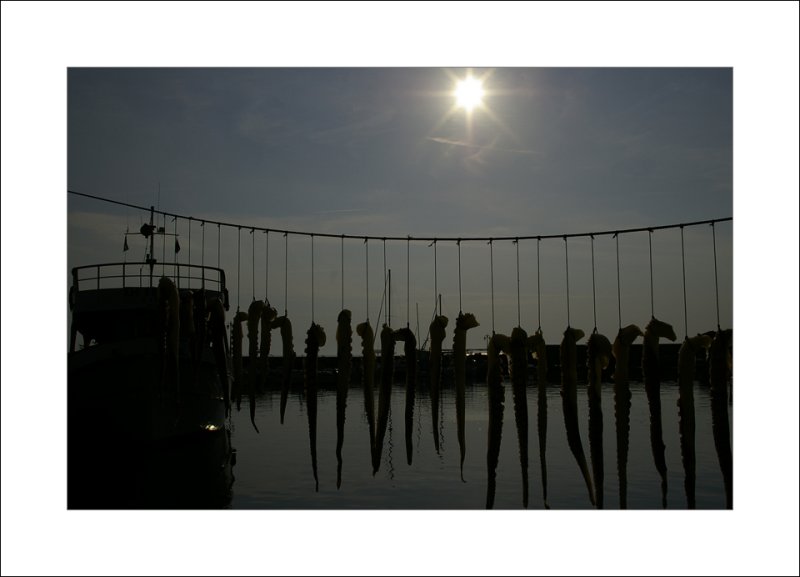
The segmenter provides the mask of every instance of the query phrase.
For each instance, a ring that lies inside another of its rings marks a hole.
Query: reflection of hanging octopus
[[[666,508],[667,498],[667,471],[662,429],[662,418],[660,394],[660,372],[658,348],[658,342],[661,337],[674,341],[676,337],[672,326],[653,317],[645,328],[642,360],[643,374],[650,412],[650,441],[656,467],[661,477],[662,499],[662,507]]]
[[[487,352],[487,375],[489,410],[487,461],[487,469],[488,479],[487,488],[486,509],[493,509],[496,489],[496,473],[499,457],[503,426],[504,398],[503,378],[499,356],[501,352],[509,353],[512,344],[508,336],[500,334],[494,334],[489,341]]]
[[[322,326],[313,323],[307,332],[305,367],[305,389],[306,397],[312,467],[317,492],[319,488],[317,469],[316,434],[317,424],[317,364],[319,348],[326,344],[326,336]]]
[[[248,391],[249,409],[251,422],[256,431],[259,432],[255,422],[256,394],[258,375],[257,366],[258,342],[258,331],[262,312],[265,306],[263,301],[255,300],[250,305],[248,311],[247,325],[248,331],[248,353],[249,359],[248,380]]]
[[[560,349],[560,355],[562,386],[561,392],[565,424],[569,448],[573,454],[583,475],[592,505],[596,504],[592,481],[579,433],[577,399],[577,357],[576,342],[585,336],[582,330],[569,327],[565,330]]]
[[[460,449],[460,462],[461,478],[463,482],[463,465],[465,457],[465,392],[466,370],[466,331],[479,325],[473,313],[459,313],[455,324],[453,347],[453,361],[456,390],[456,396],[457,430]]]
[[[342,461],[342,451],[348,390],[350,381],[352,364],[352,343],[351,310],[344,309],[339,314],[336,334],[337,346],[337,364],[338,368],[336,408],[337,420],[337,442],[336,446],[337,466],[337,490],[341,485]]]
[[[409,327],[398,329],[394,334],[395,340],[404,342],[404,351],[406,363],[406,389],[405,412],[405,436],[407,459],[408,464],[412,465],[412,445],[413,417],[415,397],[417,363],[416,354],[416,338]]]
[[[437,455],[439,451],[439,407],[441,383],[442,344],[445,337],[445,330],[448,322],[448,318],[444,316],[435,316],[430,326],[430,339],[431,337],[429,370],[430,386],[431,406],[434,442]]]
[[[528,508],[528,417],[526,392],[528,376],[528,338],[526,332],[521,327],[515,327],[512,331],[510,342],[510,372],[513,391],[514,407],[518,438],[523,487],[523,507]]]
[[[695,496],[696,467],[695,440],[695,422],[694,385],[696,361],[698,352],[707,350],[711,343],[711,337],[704,335],[697,336],[685,339],[679,350],[678,371],[679,398],[677,402],[679,413],[679,422],[681,453],[685,472],[685,489],[688,509],[695,509],[696,505]]]
[[[604,505],[604,488],[603,437],[603,419],[601,401],[602,370],[608,366],[612,353],[612,345],[606,337],[594,331],[588,340],[587,349],[588,381],[589,415],[589,439],[596,504],[597,508],[602,509]]]
[[[537,378],[538,398],[537,421],[539,439],[540,459],[540,465],[542,478],[543,498],[545,508],[549,509],[547,494],[546,440],[547,436],[547,398],[546,394],[547,382],[547,358],[546,345],[540,328],[535,334],[528,339],[528,346],[535,356],[537,360]]]
[[[620,509],[627,509],[627,467],[629,440],[631,397],[628,374],[630,347],[634,340],[643,334],[638,326],[631,324],[619,330],[612,347],[612,352],[615,358],[614,385],[615,419],[617,446],[617,466],[619,482]]]
[[[718,330],[710,346],[709,359],[709,368],[711,388],[712,429],[716,451],[722,472],[726,496],[726,508],[732,509],[732,453],[728,412],[728,386],[731,376],[732,356],[731,352],[732,340],[732,329]]]

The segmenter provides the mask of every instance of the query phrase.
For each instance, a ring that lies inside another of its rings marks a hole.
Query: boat
[[[69,297],[71,315],[67,391],[67,504],[70,509],[188,508],[216,508],[230,505],[235,457],[227,422],[229,375],[223,314],[229,307],[224,271],[220,268],[180,263],[159,263],[153,256],[153,238],[165,232],[152,225],[153,211],[150,220],[140,231],[149,240],[150,250],[144,262],[103,263],[72,268]],[[217,323],[206,323],[207,311],[216,310]]]

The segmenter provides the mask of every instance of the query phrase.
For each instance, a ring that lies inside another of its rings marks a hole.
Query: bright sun
[[[463,108],[468,112],[472,111],[475,107],[481,104],[484,93],[481,81],[471,77],[467,77],[466,79],[458,81],[455,91],[458,106]]]

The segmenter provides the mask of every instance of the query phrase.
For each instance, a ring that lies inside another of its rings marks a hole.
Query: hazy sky
[[[256,226],[335,233],[406,236],[504,236],[571,233],[670,224],[732,215],[732,70],[728,68],[647,69],[515,68],[477,69],[404,68],[70,69],[68,73],[68,189],[192,216]],[[281,310],[285,309],[285,240],[272,233],[267,275],[266,235],[242,230],[240,250],[236,229],[223,229],[221,264],[227,271],[233,308],[266,295]],[[69,266],[121,258],[124,229],[138,230],[146,214],[72,196],[69,203]],[[421,332],[426,333],[434,301],[433,249],[425,243],[411,244],[411,279],[406,279],[407,243],[388,242],[386,267],[392,269],[392,325],[406,324],[406,283],[410,280],[411,327],[416,329],[416,306],[419,302]],[[689,332],[709,330],[716,326],[711,229],[705,226],[686,230]],[[678,230],[653,233],[655,313],[683,333],[680,234]],[[648,233],[622,236],[620,254],[623,323],[646,324],[650,316]],[[477,347],[491,330],[491,255],[485,242],[462,243],[462,306],[477,315],[481,327],[470,332],[469,346]],[[567,324],[564,241],[548,240],[540,244],[542,327],[552,343]],[[333,334],[341,299],[341,246],[338,240],[316,239],[314,275],[315,320]],[[311,321],[311,249],[309,237],[289,237],[289,313],[298,335]],[[517,321],[516,246],[506,242],[494,244],[495,330],[508,333]],[[590,239],[571,239],[570,256],[570,324],[591,331],[593,324]],[[617,329],[616,248],[612,237],[597,237],[595,247],[598,328],[613,337]],[[345,242],[345,303],[359,322],[367,316],[364,243]],[[535,240],[520,245],[520,306],[523,326],[532,332],[539,324]],[[437,277],[445,314],[453,319],[458,311],[458,250],[453,242],[439,244]],[[732,325],[732,224],[723,222],[717,229],[721,324]],[[484,103],[470,114],[454,107],[454,82],[469,75],[484,79]],[[370,319],[375,323],[382,296],[383,244],[372,241],[370,248]],[[200,224],[193,224],[191,262],[217,263],[217,229],[207,228],[204,257]],[[189,221],[177,221],[182,263],[189,259]],[[129,260],[144,258],[143,237],[131,237]],[[170,263],[174,257],[171,239],[164,254]],[[332,337],[325,352],[336,350]]]

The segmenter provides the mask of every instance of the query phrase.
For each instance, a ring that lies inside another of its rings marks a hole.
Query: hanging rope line
[[[366,319],[368,325],[369,323],[369,257],[368,246],[369,238],[364,236],[365,251],[366,273],[365,272],[366,286]]]
[[[681,246],[682,268],[683,290],[684,319],[685,333],[685,338],[688,338],[688,318],[687,309],[686,286],[685,261],[684,242],[684,232],[683,227],[680,228],[681,236]]]
[[[164,264],[166,263],[165,255],[166,235],[167,234],[163,234],[166,230],[166,216],[167,218],[166,212],[163,216],[162,239],[162,269]]]
[[[715,223],[711,222],[713,243],[714,259],[714,268],[715,288],[716,306],[717,322],[718,330],[721,330],[720,324],[719,301],[718,277],[717,272],[717,259],[716,246]]]
[[[177,265],[178,261],[178,240],[177,242],[178,234],[178,218],[173,219],[174,225],[175,246],[174,249],[174,270],[173,275],[177,280],[177,286],[180,290],[180,277],[178,273],[178,269]]]
[[[252,238],[252,301],[255,301],[255,257],[255,229],[251,229],[250,233]]]
[[[651,317],[655,319],[654,312],[654,302],[653,271],[652,248],[652,229],[648,229],[649,241],[649,254],[650,276],[650,285],[651,307]]]
[[[517,298],[518,320],[518,327],[522,328],[521,327],[521,317],[520,294],[520,284],[519,261],[519,242],[517,238],[515,241],[513,241],[516,246],[516,261],[517,283]]]
[[[384,237],[383,242],[383,268],[384,290],[384,299],[387,292],[387,274],[386,251],[386,240]],[[387,306],[384,310],[384,323],[388,325],[387,314],[388,316],[388,303]]]
[[[284,234],[285,242],[285,284],[284,301],[285,307],[284,312],[284,316],[288,316],[288,234]]]
[[[457,239],[458,255],[458,264],[459,296],[459,314],[462,314],[463,310],[462,305],[462,299],[461,266],[461,239]]]
[[[204,265],[205,243],[205,222],[201,222],[201,267],[202,283],[201,288],[205,290],[205,276]]]
[[[541,297],[540,274],[540,244],[541,240],[539,237],[537,240],[537,322],[538,326],[536,330],[541,331]]]
[[[619,329],[623,328],[622,327],[621,320],[621,295],[620,276],[619,253],[619,235],[615,234],[614,237],[616,241],[616,257],[617,279],[618,305],[618,319]]]
[[[192,217],[189,217],[188,244],[187,255],[188,263],[191,264],[191,243],[192,221]]]
[[[218,251],[217,268],[221,268],[220,264],[221,246],[221,226],[218,222],[217,224],[218,228]]]
[[[265,231],[266,242],[265,255],[265,302],[269,305],[268,292],[268,283],[269,261],[269,231]]]
[[[439,309],[438,314],[441,315],[441,310],[439,306],[438,287],[438,271],[437,256],[437,252],[436,239],[432,243],[434,250],[434,275],[435,303],[434,310],[436,315],[437,306]]]
[[[491,298],[491,305],[492,327],[492,334],[495,335],[495,321],[494,298],[493,269],[493,242],[490,240],[488,243],[490,247],[490,276]]]
[[[408,329],[410,326],[410,236],[407,240],[407,321],[406,325]]]
[[[568,240],[566,236],[564,236],[565,247],[566,279],[566,299],[567,309],[568,329],[570,326],[570,312],[569,289],[569,277],[568,254]]]
[[[594,327],[593,332],[597,332],[596,302],[595,274],[594,247],[594,237],[590,235],[591,249],[592,278],[593,305],[593,309]]]
[[[314,265],[314,234],[311,237],[311,301],[312,325],[315,321],[314,306]]]
[[[341,310],[344,310],[344,236],[342,236],[341,241]]]
[[[241,227],[238,227],[238,235],[237,246],[238,244],[237,253],[237,313],[240,309],[240,291],[241,285],[240,281],[241,259]]]
[[[683,226],[692,226],[710,224],[719,222],[732,221],[734,217],[726,217],[715,219],[647,227],[614,230],[586,232],[563,234],[487,237],[441,237],[389,236],[383,237],[352,234],[340,234],[300,231],[274,228],[254,227],[256,230],[304,236],[314,235],[318,237],[339,238],[363,239],[399,241],[410,240],[423,242],[442,241],[473,241],[477,242],[500,241],[569,238],[610,235],[668,229]],[[72,194],[101,201],[149,212],[151,208],[79,192],[67,190],[68,194]],[[231,227],[250,226],[240,224],[207,219],[202,221]],[[172,217],[189,218],[189,216],[155,210],[154,213]]]

